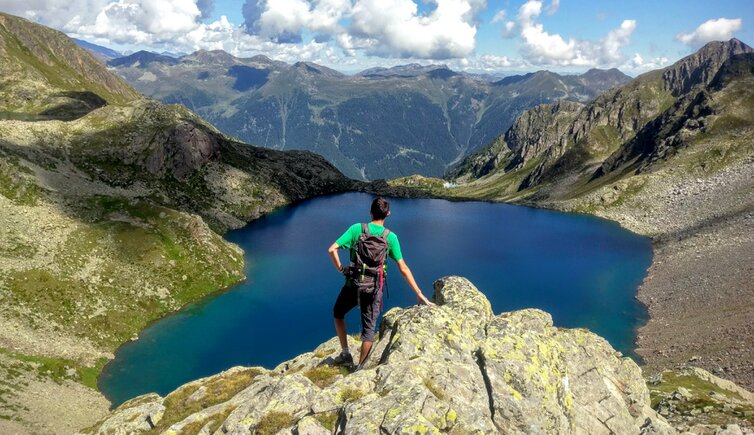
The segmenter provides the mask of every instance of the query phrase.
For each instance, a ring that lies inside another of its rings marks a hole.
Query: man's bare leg
[[[336,332],[340,342],[342,350],[348,350],[346,327],[344,319],[339,319],[335,318],[334,321]]]
[[[368,356],[373,344],[373,341],[362,341],[360,353],[360,358],[359,365],[363,364],[367,356]]]

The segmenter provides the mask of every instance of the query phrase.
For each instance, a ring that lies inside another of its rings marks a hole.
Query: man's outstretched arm
[[[328,249],[328,253],[330,256],[332,262],[335,267],[338,271],[338,272],[342,272],[342,266],[338,253],[339,246],[337,243],[333,243]]]
[[[397,261],[399,270],[408,284],[415,293],[417,297],[417,302],[432,306],[434,304],[425,297],[422,293],[415,280],[411,271],[403,259]]]

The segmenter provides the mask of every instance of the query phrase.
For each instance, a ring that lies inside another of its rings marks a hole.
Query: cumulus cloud
[[[465,0],[435,0],[436,8],[425,16],[419,15],[416,3],[410,0],[357,0],[353,6],[349,31],[352,40],[360,40],[367,48],[367,52],[372,55],[385,56],[442,59],[464,57],[472,53],[475,46],[475,37],[477,28],[474,22],[475,12],[485,2]]]
[[[676,36],[677,40],[686,45],[696,48],[710,41],[727,40],[731,39],[735,33],[741,29],[743,24],[741,18],[732,19],[722,18],[711,19],[701,24],[692,33],[683,33]]]
[[[543,13],[544,3],[539,0],[529,0],[520,7],[515,22],[509,21],[506,25],[504,36],[512,36],[516,31],[524,43],[523,52],[525,59],[532,64],[548,66],[615,66],[621,63],[625,57],[622,50],[630,41],[631,36],[636,28],[637,24],[636,20],[624,20],[618,28],[611,31],[602,39],[598,41],[581,40],[573,38],[565,38],[558,34],[552,34],[545,30],[543,24],[536,20]],[[557,10],[559,2],[553,1],[548,10]]]
[[[119,0],[106,5],[97,15],[93,24],[79,26],[76,33],[106,38],[116,43],[138,43],[142,44],[169,41],[194,30],[199,26],[197,19],[202,15],[194,0],[175,0],[168,2],[157,0]]]
[[[242,9],[245,21],[245,26],[249,33],[266,37],[281,42],[301,42],[301,34],[305,30],[317,33],[320,41],[340,30],[340,20],[349,13],[351,6],[351,0],[278,0],[274,1],[256,0],[247,0]]]
[[[423,0],[429,7],[426,12],[420,12],[415,0],[246,0],[242,10],[248,33],[280,42],[300,42],[303,32],[315,33],[317,41],[334,40],[349,56],[360,50],[376,56],[444,59],[468,56],[474,49],[479,14],[486,6],[486,0]]]

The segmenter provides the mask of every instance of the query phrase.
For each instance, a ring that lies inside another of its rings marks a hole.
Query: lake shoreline
[[[638,330],[636,351],[643,359],[642,367],[647,376],[666,370],[692,366],[702,368],[752,391],[754,387],[754,346],[750,345],[754,332],[754,283],[751,278],[754,274],[754,197],[750,194],[754,180],[754,158],[733,166],[725,172],[708,177],[689,180],[676,180],[666,173],[652,174],[651,188],[618,207],[596,208],[592,214],[615,221],[628,230],[651,237],[654,256],[646,277],[638,289],[637,297],[647,308],[650,320]],[[556,204],[551,207],[567,210],[583,204]],[[599,192],[591,200],[599,199]]]

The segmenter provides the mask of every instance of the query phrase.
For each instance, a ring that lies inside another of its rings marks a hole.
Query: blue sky
[[[753,43],[754,8],[750,0],[686,1],[675,0],[657,1],[496,0],[247,0],[243,2],[223,0],[28,0],[0,0],[0,10],[22,16],[59,29],[73,36],[125,51],[144,49],[156,51],[191,52],[200,49],[224,49],[239,57],[261,54],[289,62],[301,60],[314,61],[349,73],[373,66],[388,66],[413,62],[449,64],[453,69],[495,73],[546,69],[563,72],[579,72],[594,67],[617,67],[632,75],[667,65],[692,52],[709,40],[736,37],[749,44]]]

